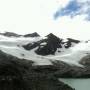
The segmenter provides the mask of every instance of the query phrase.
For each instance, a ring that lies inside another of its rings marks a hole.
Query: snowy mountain
[[[80,42],[79,40],[76,40],[68,38],[67,39],[66,41],[58,37],[53,34],[52,33],[48,35],[44,38],[35,36],[36,37],[25,37],[25,35],[22,35],[14,34],[10,32],[6,33],[8,32],[4,33],[1,35],[0,36],[1,40],[0,41],[0,47],[2,51],[9,54],[17,57],[20,58],[28,59],[29,60],[30,58],[35,61],[36,64],[43,65],[43,64],[46,65],[44,64],[48,65],[52,63],[51,62],[49,59],[56,59],[56,60],[61,59],[63,58],[63,54],[64,55],[70,58],[70,55],[68,55],[69,53],[72,54],[72,49],[76,44]],[[37,59],[38,57],[38,61]],[[17,37],[18,36],[20,37]]]
[[[78,62],[83,58],[83,57],[88,55],[90,51],[89,50],[90,42],[88,41],[81,41],[70,38],[68,38],[65,40],[56,36],[55,35],[51,33],[43,38],[38,34],[36,32],[31,34],[24,35],[19,35],[14,33],[8,32],[1,34],[0,37],[1,38],[0,41],[0,50],[4,52],[13,56],[15,56],[22,59],[29,59],[27,60],[31,59],[33,59],[31,60],[35,62],[35,65],[50,65],[53,63],[50,61],[54,61],[57,60],[62,61],[71,65],[83,66]],[[29,37],[27,36],[29,35]],[[18,36],[20,37],[17,37]],[[28,37],[25,37],[26,36]]]
[[[21,73],[24,72],[24,75],[27,75],[28,72],[29,76],[30,74],[29,78],[32,78],[35,74],[35,77],[40,77],[40,79],[46,77],[46,81],[48,77],[49,80],[51,80],[50,77],[57,81],[60,78],[90,78],[90,41],[84,41],[76,40],[71,38],[63,39],[58,37],[51,33],[48,35],[44,37],[41,37],[39,34],[35,33],[24,35],[19,35],[14,33],[8,32],[5,33],[1,33],[0,36],[0,66],[1,74],[3,75],[3,79],[7,80],[4,78],[12,79],[9,77],[7,77],[8,75],[6,71],[11,72],[13,73],[13,68],[17,67],[15,70],[19,68]],[[70,88],[66,90],[74,90]],[[3,74],[3,71],[5,71],[5,74]],[[26,76],[22,76],[24,78],[26,78]],[[16,74],[15,74],[16,76],[13,77],[19,76]],[[50,89],[53,90],[58,90],[56,89]],[[61,86],[62,84],[59,82]],[[7,68],[7,69],[4,68],[8,67]],[[23,70],[25,70],[25,71],[21,71]],[[12,69],[9,68],[11,67]],[[47,90],[49,89],[44,89]],[[27,72],[26,74],[26,70]],[[67,84],[66,86],[68,86]],[[40,90],[39,88],[38,90]],[[63,88],[62,90],[64,90]],[[5,75],[7,76],[4,76]]]

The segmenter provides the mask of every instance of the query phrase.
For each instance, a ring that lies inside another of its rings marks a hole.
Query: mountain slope
[[[47,68],[45,72],[42,72],[42,68],[38,66],[33,66],[33,61],[31,60],[20,59],[16,57],[12,56],[1,51],[0,52],[0,89],[3,90],[41,90],[39,89],[44,90],[59,90],[57,89],[62,90],[73,90],[73,88],[72,88],[66,84],[63,83],[53,76],[54,71],[56,71],[55,67],[51,66],[53,67],[51,71],[50,72],[49,67],[45,66]],[[44,70],[46,69],[44,68],[43,68]]]

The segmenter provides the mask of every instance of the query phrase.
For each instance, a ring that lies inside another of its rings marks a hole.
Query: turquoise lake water
[[[66,84],[67,84],[73,88],[75,88],[75,90],[90,90],[90,79],[64,79],[60,78],[59,80],[65,83]]]

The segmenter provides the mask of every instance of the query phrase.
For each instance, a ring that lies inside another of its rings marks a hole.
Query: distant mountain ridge
[[[28,37],[39,37],[40,35],[36,32],[28,34],[22,35],[11,32],[3,32],[5,33],[0,33],[0,35],[3,35],[9,37],[21,37],[19,36]]]

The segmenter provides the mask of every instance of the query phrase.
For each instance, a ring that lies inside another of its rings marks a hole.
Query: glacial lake
[[[59,80],[65,83],[66,84],[67,84],[73,88],[75,88],[75,90],[90,90],[90,79],[68,79],[60,78]]]

